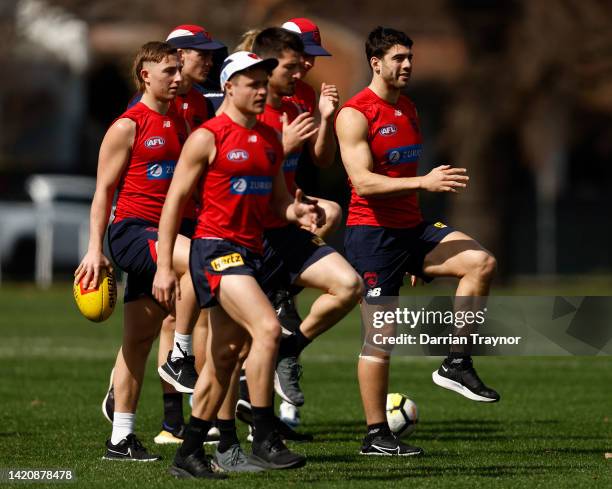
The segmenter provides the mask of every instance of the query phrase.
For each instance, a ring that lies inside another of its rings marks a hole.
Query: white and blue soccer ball
[[[418,408],[415,402],[403,394],[397,393],[390,393],[387,395],[386,410],[386,415],[389,426],[392,432],[399,437],[407,437],[415,431],[418,420]]]

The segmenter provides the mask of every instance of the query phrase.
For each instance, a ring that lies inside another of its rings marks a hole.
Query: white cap
[[[220,82],[222,87],[224,87],[226,81],[230,79],[235,74],[239,72],[253,67],[259,65],[270,73],[278,64],[278,60],[274,58],[263,59],[253,53],[246,51],[239,51],[232,54],[225,59],[221,67]]]

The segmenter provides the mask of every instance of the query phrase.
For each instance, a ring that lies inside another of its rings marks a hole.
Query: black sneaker
[[[304,404],[304,395],[300,387],[299,383],[302,373],[302,367],[298,362],[297,357],[289,357],[279,358],[276,367],[274,378],[274,387],[277,394],[285,401],[299,407]]]
[[[227,477],[226,475],[214,472],[211,463],[211,459],[205,455],[204,450],[200,449],[193,453],[185,457],[181,456],[180,449],[178,449],[174,458],[173,464],[169,469],[170,474],[177,478],[194,478],[217,479],[223,479]]]
[[[239,399],[236,405],[235,414],[237,419],[250,426],[252,426],[253,422],[251,404],[247,401],[243,399]]]
[[[132,461],[143,462],[149,462],[161,460],[161,455],[151,455],[141,443],[136,436],[132,433],[115,445],[111,444],[111,440],[107,440],[106,445],[107,450],[103,459],[110,460]]]
[[[110,374],[109,385],[105,396],[102,402],[101,406],[102,412],[104,416],[111,424],[113,423],[115,402],[114,397],[113,376],[114,378],[114,367]]]
[[[195,367],[195,358],[192,354],[188,356],[183,353],[183,358],[172,360],[171,356],[172,352],[168,352],[167,362],[158,368],[158,372],[161,378],[169,384],[173,386],[178,392],[192,394],[198,377]]]
[[[438,370],[432,373],[432,378],[434,383],[439,386],[456,392],[471,400],[483,402],[496,402],[500,400],[500,395],[494,390],[486,386],[479,377],[473,366],[472,358],[453,359],[446,358]]]
[[[285,445],[276,431],[273,431],[261,442],[254,440],[252,444],[252,448],[251,463],[265,469],[287,469],[298,468],[304,466],[307,458],[302,455],[291,452]]]
[[[296,431],[290,427],[279,418],[275,416],[276,425],[276,429],[281,438],[287,441],[306,442],[310,442],[314,440],[312,434],[300,433]]]
[[[388,434],[386,435],[378,435],[373,437],[369,436],[365,436],[360,453],[361,455],[384,456],[418,456],[424,453],[421,448],[408,445],[404,443],[398,438],[392,434]]]
[[[289,336],[299,329],[302,322],[302,320],[296,308],[293,298],[289,292],[285,290],[280,290],[275,293],[272,303],[281,324],[283,330],[282,332],[283,336]]]

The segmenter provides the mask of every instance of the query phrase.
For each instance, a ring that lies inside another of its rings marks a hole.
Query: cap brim
[[[322,46],[314,44],[309,44],[311,45],[305,45],[304,49],[304,53],[309,55],[312,56],[333,56],[329,52],[322,47]]]
[[[187,37],[179,37],[168,40],[167,42],[176,48],[187,49],[214,50],[223,48],[227,48],[225,45],[217,41],[212,40],[210,41],[202,41],[194,40]]]

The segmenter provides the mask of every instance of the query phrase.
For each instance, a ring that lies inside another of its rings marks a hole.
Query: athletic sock
[[[250,403],[250,399],[247,381],[246,375],[246,371],[243,367],[240,372],[239,391],[239,399],[244,400]]]
[[[312,340],[309,339],[304,336],[302,332],[298,329],[295,334],[295,340],[297,355],[294,356],[298,357],[304,349],[310,344]]]
[[[189,422],[186,427],[184,436],[184,440],[180,448],[180,452],[181,456],[185,457],[201,449],[208,432],[212,426],[213,422],[191,416]]]
[[[391,434],[391,432],[388,424],[385,420],[384,422],[368,425],[368,430],[366,438],[371,439],[378,436],[387,436]]]
[[[304,336],[302,332],[298,329],[293,335],[286,337],[281,338],[279,349],[278,358],[294,357],[299,357],[304,348],[306,348],[312,341]]]
[[[134,433],[135,419],[135,413],[127,413],[115,412],[113,418],[113,425],[111,439],[111,444],[116,445],[124,439],[130,434]]]
[[[169,428],[173,429],[178,428],[184,424],[183,411],[183,395],[180,393],[163,393],[164,417],[163,423],[164,429]]]
[[[181,359],[185,356],[189,356],[193,355],[192,348],[192,334],[185,335],[175,332],[174,335],[174,346],[171,355],[171,360]]]
[[[271,432],[275,430],[275,419],[273,406],[261,407],[252,406],[253,423],[254,429],[253,435],[256,442],[262,442]]]
[[[217,449],[220,453],[223,453],[229,449],[234,445],[239,444],[239,441],[237,436],[235,419],[225,420],[217,418],[216,422],[216,426],[220,432],[220,440]]]

